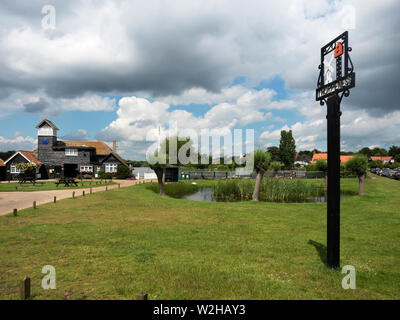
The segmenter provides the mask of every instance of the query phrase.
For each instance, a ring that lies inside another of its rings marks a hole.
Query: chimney
[[[114,139],[113,144],[113,149],[112,147],[113,152],[116,152],[116,142]]]

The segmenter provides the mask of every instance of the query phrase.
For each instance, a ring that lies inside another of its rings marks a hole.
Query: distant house
[[[380,161],[384,164],[387,163],[391,163],[392,161],[392,157],[390,156],[372,156],[368,159],[371,161]]]
[[[315,153],[312,158],[312,162],[310,163],[314,164],[319,160],[327,160],[328,156],[328,154],[326,153]],[[354,157],[353,155],[340,155],[340,161],[341,163],[345,163],[350,159]]]
[[[305,155],[300,155],[297,153],[296,155],[294,164],[298,164],[302,166],[304,166],[310,164],[312,160],[312,157]]]
[[[59,130],[50,120],[44,119],[36,127],[38,130],[38,147],[33,151],[18,151],[7,160],[5,162],[7,170],[7,179],[13,179],[19,174],[19,170],[15,166],[16,163],[23,162],[30,162],[40,165],[39,171],[41,178],[45,179],[50,178],[57,178],[62,176],[69,177],[75,177],[81,174],[97,175],[98,171],[102,170],[108,173],[116,173],[118,165],[129,167],[127,163],[116,152],[116,145],[114,141],[112,150],[105,142],[99,141],[65,141],[57,139],[57,131]]]

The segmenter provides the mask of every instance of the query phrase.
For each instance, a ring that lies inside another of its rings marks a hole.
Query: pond
[[[217,201],[213,195],[213,188],[209,187],[201,187],[203,188],[199,188],[197,192],[187,195],[183,196],[179,198],[181,199],[211,202],[215,202]],[[325,197],[323,196],[319,196],[321,197],[312,197],[303,202],[325,202]],[[353,197],[353,195],[347,195],[343,194],[339,197],[341,201],[351,197]]]

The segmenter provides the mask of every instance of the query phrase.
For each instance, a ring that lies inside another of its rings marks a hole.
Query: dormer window
[[[65,155],[68,156],[78,156],[78,149],[65,149]]]

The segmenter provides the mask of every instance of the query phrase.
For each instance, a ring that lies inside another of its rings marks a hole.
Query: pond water
[[[214,202],[218,201],[214,198],[213,193],[213,188],[209,187],[202,187],[204,188],[199,188],[198,191],[192,194],[183,196],[180,198],[182,199],[200,201]],[[304,202],[325,202],[325,198],[326,197],[323,196],[319,197],[313,197]],[[345,195],[343,193],[340,197],[341,201],[351,197],[353,197],[353,195]]]

